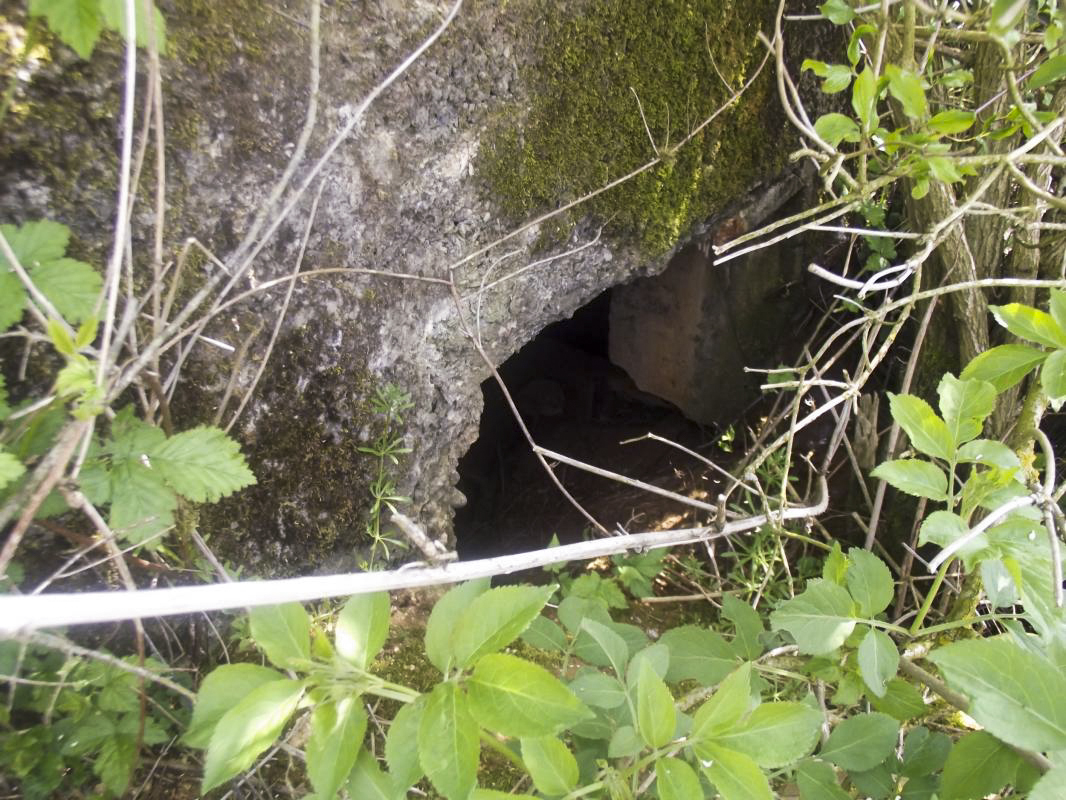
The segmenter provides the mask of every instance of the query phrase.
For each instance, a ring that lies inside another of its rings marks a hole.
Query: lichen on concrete
[[[768,27],[776,2],[725,0],[588,0],[573,15],[550,10],[538,25],[539,56],[525,77],[532,95],[528,115],[515,108],[503,110],[481,153],[480,169],[494,197],[509,215],[520,219],[574,200],[662,155],[662,163],[581,207],[578,212],[610,221],[611,230],[639,243],[654,255],[672,249],[693,222],[709,215],[780,165],[780,149],[766,132],[773,96],[772,69],[766,69],[736,105],[694,136],[685,147],[676,147],[753,75],[765,52],[755,35]],[[563,233],[573,218],[557,224]]]

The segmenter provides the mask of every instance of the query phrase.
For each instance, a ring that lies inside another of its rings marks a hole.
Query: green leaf
[[[939,732],[931,732],[922,725],[908,731],[904,739],[904,753],[901,774],[913,778],[930,775],[941,770],[947,760],[953,744],[948,736]]]
[[[624,639],[612,629],[592,619],[586,618],[582,621],[578,644],[587,635],[597,651],[605,656],[607,664],[611,666],[619,678],[624,680],[625,674],[625,667],[628,660],[628,649]],[[576,646],[575,651],[578,656],[591,663],[587,652]]]
[[[49,319],[46,328],[50,339],[56,351],[62,355],[69,357],[74,357],[76,353],[76,349],[73,340],[59,321],[54,319]]]
[[[562,652],[566,647],[566,635],[562,628],[556,623],[544,616],[538,616],[522,635],[522,641],[532,647],[551,652]]]
[[[281,668],[304,667],[310,659],[310,618],[300,603],[293,602],[279,605],[250,608],[250,630],[252,637],[274,665]]]
[[[370,594],[356,595],[348,600],[338,615],[335,634],[335,647],[339,655],[360,669],[367,669],[383,646],[388,636],[390,619],[390,601],[388,592],[379,592]]]
[[[869,133],[875,129],[878,118],[876,107],[878,91],[876,77],[870,68],[866,67],[856,78],[852,90],[851,104],[858,117],[864,132]]]
[[[0,225],[0,229],[22,267],[28,271],[37,265],[60,259],[65,255],[70,236],[69,227],[50,220],[35,221],[29,222],[17,227],[10,225]],[[35,11],[35,6],[48,4],[61,5],[73,5],[72,0],[31,0],[29,13],[37,15],[45,12]],[[3,264],[9,263],[4,259]]]
[[[960,445],[978,436],[985,421],[995,408],[996,396],[995,386],[987,382],[976,380],[961,380],[946,372],[938,387],[939,405],[944,421],[956,444]]]
[[[21,477],[25,473],[25,468],[18,458],[11,453],[1,448],[0,449],[0,489]]]
[[[222,716],[214,730],[207,751],[201,792],[205,793],[242,772],[252,765],[256,757],[275,740],[296,708],[304,692],[304,682],[284,679],[267,683],[253,690]]]
[[[874,712],[855,715],[844,720],[834,728],[819,756],[849,771],[860,772],[873,769],[894,752],[900,724],[894,719],[884,714]]]
[[[893,418],[901,427],[908,436],[913,447],[922,453],[947,461],[952,460],[955,450],[955,442],[945,423],[923,399],[912,395],[898,395],[889,393],[891,412]]]
[[[971,698],[970,715],[988,731],[1009,744],[1036,751],[1066,750],[1066,675],[1045,657],[1032,650],[1024,648],[1006,636],[957,642],[935,650],[928,656],[938,667],[951,687]]]
[[[947,500],[947,478],[944,472],[934,464],[914,459],[900,459],[883,462],[870,472],[873,477],[885,481],[898,490],[911,495],[942,501]]]
[[[417,783],[424,774],[419,760],[418,745],[418,738],[422,717],[426,703],[426,696],[418,696],[415,701],[400,708],[389,727],[385,745],[385,757],[390,772],[399,786],[405,789]]]
[[[956,514],[941,509],[928,515],[922,523],[920,530],[919,543],[924,544],[933,543],[944,549],[956,540],[969,532],[969,527],[963,519]],[[987,549],[987,538],[982,537],[977,540],[971,541],[957,555],[965,560]]]
[[[617,678],[603,673],[593,668],[583,667],[569,684],[569,688],[580,700],[588,705],[605,709],[619,708],[626,700],[626,688]]]
[[[135,34],[136,44],[140,47],[148,48],[152,38],[150,32],[154,34],[159,54],[166,54],[166,27],[164,18],[157,7],[153,3],[152,10],[152,23],[151,30],[142,4],[139,0],[135,4]],[[126,34],[126,13],[125,0],[99,0],[104,23],[109,28],[115,31],[125,38]]]
[[[871,553],[860,548],[851,548],[848,554],[850,564],[846,577],[847,588],[859,607],[860,614],[867,617],[872,617],[887,608],[893,599],[895,586],[891,574],[883,561]]]
[[[702,758],[708,758],[707,751],[701,747],[722,733],[731,729],[744,717],[751,705],[751,663],[744,663],[721,683],[716,692],[699,708],[694,716],[689,738],[694,751]]]
[[[887,714],[900,721],[906,721],[920,716],[926,713],[926,706],[921,693],[913,686],[900,678],[894,678],[888,682],[885,697],[879,698],[875,695],[871,697],[871,702],[878,711]]]
[[[1041,369],[1041,386],[1055,407],[1059,406],[1066,397],[1066,350],[1056,350],[1047,357]]]
[[[489,654],[480,659],[467,683],[470,710],[476,720],[484,727],[511,737],[536,737],[556,734],[593,715],[574,693],[543,667],[508,654]]]
[[[218,428],[202,426],[172,436],[148,453],[153,468],[181,495],[195,502],[214,502],[256,482],[239,450],[238,444]]]
[[[708,748],[711,764],[703,771],[718,790],[724,800],[772,800],[773,796],[766,776],[752,759],[746,755],[734,752],[711,744]]]
[[[875,696],[882,697],[886,694],[888,682],[896,676],[900,658],[898,650],[890,637],[880,630],[870,628],[860,645],[857,655],[860,672],[866,685]]]
[[[960,447],[956,457],[959,463],[975,463],[1009,470],[1020,466],[1020,462],[1016,453],[1003,443],[994,440],[980,439],[975,439]]]
[[[327,800],[335,797],[339,789],[347,780],[356,762],[368,722],[366,713],[362,710],[360,697],[356,695],[316,705],[311,716],[310,737],[306,746],[307,774],[317,795]]]
[[[758,637],[765,631],[763,623],[757,612],[749,605],[731,594],[727,594],[722,597],[722,615],[733,623],[736,633],[736,637],[733,642],[733,650],[743,659],[754,660],[762,654],[764,648]]]
[[[833,767],[827,763],[813,759],[805,759],[796,769],[796,777],[801,800],[849,800],[850,796],[839,787]]]
[[[189,747],[206,748],[210,742],[211,736],[219,720],[246,696],[258,687],[268,683],[285,679],[284,675],[272,669],[254,664],[227,664],[215,668],[205,678],[201,684],[188,728],[181,741]]]
[[[29,270],[30,279],[66,320],[75,324],[92,317],[97,299],[102,289],[102,278],[89,264],[69,258],[62,258],[37,265]]]
[[[637,726],[641,737],[648,747],[657,748],[664,746],[673,739],[677,721],[674,700],[668,688],[646,660],[640,663],[637,685]]]
[[[849,564],[847,557],[843,553],[839,541],[834,541],[832,549],[826,556],[822,566],[822,576],[825,580],[840,585],[844,585],[847,571]]]
[[[963,380],[973,379],[986,381],[992,384],[999,393],[1012,387],[1022,380],[1033,368],[1047,357],[1047,353],[1029,346],[1020,344],[1008,344],[991,348],[972,359],[961,374]]]
[[[932,175],[941,182],[950,184],[963,181],[964,177],[960,171],[956,166],[955,161],[951,158],[940,156],[931,156],[924,160]]]
[[[463,612],[452,635],[452,644],[458,667],[470,667],[483,655],[495,652],[512,643],[530,624],[539,614],[556,589],[555,585],[545,587],[513,586],[491,589],[475,598]]]
[[[819,6],[819,11],[835,25],[844,25],[851,21],[854,17],[854,12],[845,0],[828,0]]]
[[[419,729],[418,742],[420,762],[425,774],[436,789],[449,800],[466,800],[475,785],[480,750],[478,725],[470,713],[467,700],[454,683],[448,682],[435,686],[426,703]]]
[[[855,142],[861,141],[861,134],[858,126],[852,118],[839,113],[834,112],[820,116],[814,123],[815,132],[831,146],[836,148],[842,141]]]
[[[455,586],[437,601],[428,619],[425,635],[425,651],[428,658],[443,674],[450,668],[455,659],[452,643],[452,634],[461,615],[474,598],[488,590],[490,583],[489,578],[482,578]]]
[[[674,757],[669,757],[656,760],[655,764],[656,782],[656,787],[660,800],[690,800],[701,797],[703,793],[698,776],[695,772],[686,762]]]
[[[847,48],[847,57],[849,62],[853,67],[857,65],[862,55],[861,45],[863,36],[869,36],[875,39],[879,31],[874,25],[866,24],[856,26],[851,35]]]
[[[28,297],[20,280],[13,272],[0,269],[0,332],[5,331],[21,319],[28,301]]]
[[[1043,775],[1032,788],[1028,795],[1028,800],[1066,800],[1066,766],[1060,765],[1052,769]]]
[[[1049,309],[1053,319],[1058,327],[1063,330],[1066,330],[1066,292],[1055,289],[1050,290]]]
[[[992,6],[988,23],[989,31],[996,36],[1003,37],[1010,33],[1020,20],[1029,4],[1026,0],[996,0]]]
[[[842,586],[822,580],[811,580],[803,593],[781,605],[771,616],[771,623],[774,630],[786,630],[793,636],[802,652],[814,655],[827,654],[840,647],[855,628],[855,620],[852,597]]]
[[[45,17],[51,30],[83,59],[89,59],[102,28],[102,20],[99,7],[99,0],[31,0],[29,7],[30,14]]]
[[[553,737],[537,737],[521,739],[522,759],[538,791],[549,796],[564,795],[576,788],[579,778],[579,767],[573,755],[562,741]]]
[[[919,120],[925,119],[928,115],[928,108],[924,90],[920,76],[910,70],[904,69],[892,64],[887,64],[884,71],[889,81],[888,85],[890,93],[899,101],[905,114],[912,119]]]
[[[110,474],[112,503],[109,518],[109,525],[121,538],[132,543],[139,543],[174,524],[173,512],[177,505],[177,499],[172,491],[165,486],[158,475],[138,462],[132,462],[116,465]]]
[[[977,800],[1000,791],[1003,787],[1012,782],[1021,759],[1012,749],[987,732],[980,731],[966,734],[957,741],[949,754],[943,769],[939,796],[944,800]]]
[[[960,110],[947,110],[934,115],[928,124],[934,132],[945,135],[960,133],[972,127],[976,120],[975,112]]]
[[[1056,323],[1052,315],[1023,304],[1013,303],[1003,306],[993,306],[989,307],[998,322],[1016,336],[1031,342],[1058,349],[1066,348],[1066,331]]]
[[[479,788],[475,788],[469,800],[507,800],[512,797],[531,798],[535,797],[526,793],[518,794],[511,792],[505,792],[489,789]]]
[[[772,702],[759,705],[747,719],[732,729],[714,736],[713,744],[750,756],[760,767],[773,769],[788,765],[810,754],[817,744],[822,722],[822,714],[806,705],[796,702]]]
[[[736,658],[730,645],[717,633],[694,625],[687,625],[667,630],[658,641],[670,650],[669,669],[666,676],[667,682],[676,683],[685,680],[695,680],[704,686],[713,686],[736,668]]]
[[[637,731],[633,725],[623,725],[615,730],[610,739],[607,751],[608,759],[622,759],[635,757],[643,750],[643,743]]]
[[[407,796],[406,792],[398,788],[393,777],[382,772],[376,759],[364,749],[360,749],[359,753],[347,787],[349,796],[358,800],[403,800]],[[316,800],[330,800],[327,798],[316,798]]]
[[[627,667],[626,684],[631,690],[636,687],[639,677],[639,671],[646,662],[660,679],[664,679],[668,673],[670,655],[669,648],[660,642],[645,647],[632,656]]]

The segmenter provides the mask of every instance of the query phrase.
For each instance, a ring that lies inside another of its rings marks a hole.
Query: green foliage
[[[126,35],[126,0],[29,0],[29,14],[45,18],[52,31],[62,42],[70,47],[83,59],[89,59],[104,28]],[[159,50],[162,54],[166,50],[165,20],[153,3],[153,14],[150,26],[141,1],[133,2],[135,22],[135,36],[138,46],[148,47],[153,36]]]
[[[393,383],[375,389],[373,412],[382,418],[380,433],[371,444],[357,448],[376,459],[376,473],[369,487],[372,503],[366,528],[366,532],[371,541],[371,554],[364,567],[373,568],[380,550],[386,561],[390,556],[389,546],[405,546],[402,542],[387,535],[382,529],[382,516],[386,510],[396,511],[396,504],[409,502],[409,498],[397,494],[390,468],[399,463],[399,456],[410,452],[410,448],[403,447],[403,433],[397,428],[403,424],[404,415],[412,406],[409,395]]]

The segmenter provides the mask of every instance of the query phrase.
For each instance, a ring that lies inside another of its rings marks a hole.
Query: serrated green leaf
[[[112,530],[124,540],[133,543],[140,543],[173,525],[173,512],[177,505],[177,498],[156,473],[136,461],[116,465],[111,472],[111,505],[109,523]]]
[[[97,334],[99,321],[95,315],[89,315],[79,327],[76,334],[75,345],[79,350],[87,346],[93,342]]]
[[[787,601],[771,614],[771,623],[774,630],[786,630],[793,636],[802,652],[814,655],[829,653],[841,646],[854,629],[856,622],[851,595],[842,587],[836,584],[817,579],[809,582],[804,592],[791,600]]]
[[[843,553],[839,541],[834,541],[831,550],[824,560],[822,567],[822,576],[824,580],[844,586],[847,572],[849,565],[847,557]]]
[[[637,728],[645,744],[652,748],[662,747],[673,739],[677,721],[674,700],[668,688],[647,660],[640,662],[637,683]]]
[[[945,423],[923,399],[912,395],[898,395],[889,393],[891,413],[893,418],[901,427],[907,435],[913,447],[923,453],[947,461],[953,458],[956,446],[953,437]]]
[[[714,736],[713,744],[750,756],[760,767],[773,769],[788,765],[810,754],[817,744],[822,722],[822,714],[799,702],[773,702],[760,705],[743,721],[731,729]]]
[[[828,0],[819,6],[819,11],[835,25],[844,25],[851,21],[854,17],[854,12],[845,0]]]
[[[859,646],[857,657],[860,672],[866,685],[875,696],[882,697],[886,694],[888,682],[896,676],[900,658],[896,645],[888,635],[878,629],[870,629]]]
[[[423,771],[435,788],[449,800],[465,800],[475,785],[480,750],[478,725],[470,713],[466,698],[453,682],[438,684],[429,695],[423,712],[418,735],[419,758]]]
[[[921,694],[914,686],[899,678],[894,678],[888,682],[885,697],[879,698],[874,694],[870,699],[875,709],[900,721],[906,721],[923,715],[926,711],[926,706]]]
[[[164,18],[153,2],[152,9],[152,26],[148,22],[149,18],[144,12],[143,4],[139,0],[135,5],[135,34],[136,44],[140,47],[148,48],[154,34],[159,54],[166,54],[166,27]],[[126,11],[125,0],[99,0],[104,24],[124,38],[126,34]]]
[[[310,619],[302,604],[293,602],[274,606],[253,607],[249,612],[250,630],[252,637],[274,665],[281,668],[303,667],[310,659]]]
[[[633,758],[643,750],[643,742],[635,727],[627,724],[617,728],[612,734],[608,743],[607,754],[609,759]]]
[[[422,695],[412,702],[402,707],[397,713],[389,727],[385,745],[385,757],[390,773],[401,788],[406,789],[418,782],[424,774],[419,760],[418,745],[418,735],[426,702],[426,696]]]
[[[580,700],[588,705],[605,709],[619,708],[626,700],[626,688],[617,678],[606,674],[594,668],[586,667],[579,670],[577,674],[569,684],[569,688]]]
[[[44,16],[48,21],[49,28],[66,44],[72,48],[82,59],[89,59],[102,27],[98,0],[30,0],[30,14]]]
[[[711,763],[703,771],[718,790],[724,800],[772,800],[773,796],[766,776],[754,761],[746,755],[711,745],[708,749]]]
[[[1021,759],[1011,748],[988,733],[981,731],[966,734],[957,741],[949,754],[943,769],[939,796],[944,800],[977,800],[999,791],[1013,780]]]
[[[905,114],[912,119],[919,120],[925,119],[928,115],[928,108],[925,93],[920,76],[910,70],[901,68],[893,64],[887,64],[884,71],[888,79],[889,92],[899,101]]]
[[[805,759],[797,768],[795,773],[801,800],[849,800],[850,796],[840,788],[833,767],[828,763],[812,759]]]
[[[70,235],[69,227],[50,220],[42,220],[26,223],[17,227],[10,225],[0,225],[0,229],[22,267],[28,271],[36,265],[59,259],[65,255]],[[34,6],[52,2],[58,5],[71,3],[73,0],[30,0],[30,14],[45,13],[34,10]],[[3,258],[2,264],[7,265],[7,260]]]
[[[736,632],[736,637],[733,642],[733,649],[741,658],[753,660],[759,657],[763,651],[763,647],[759,637],[765,630],[762,620],[752,607],[732,594],[725,594],[722,598],[722,615],[732,623]]]
[[[62,258],[39,264],[29,270],[30,278],[37,287],[68,322],[75,324],[92,317],[97,299],[102,288],[102,280],[99,274],[87,263],[68,258]]]
[[[637,685],[640,670],[643,664],[647,663],[659,678],[665,680],[669,670],[670,653],[668,647],[659,642],[643,648],[632,656],[627,667],[626,676],[626,685],[631,689]]]
[[[296,708],[305,690],[303,681],[283,679],[264,684],[253,690],[221,717],[211,737],[207,750],[201,792],[205,793],[242,772],[253,764],[256,757],[276,739]]]
[[[818,756],[848,771],[860,772],[873,769],[895,751],[900,724],[894,719],[884,714],[873,712],[850,717],[837,724]]]
[[[747,713],[751,705],[751,663],[744,663],[724,680],[713,695],[699,708],[694,716],[689,738],[693,751],[702,758],[709,757],[703,745],[712,741],[720,734],[733,728]]]
[[[1042,388],[1054,405],[1059,406],[1066,397],[1066,350],[1056,350],[1049,355],[1042,366],[1040,375]]]
[[[934,651],[927,657],[936,664],[950,686],[971,698],[970,715],[988,731],[1009,744],[1040,752],[1066,749],[1066,675],[1044,656],[1022,647],[1007,637],[955,642]]]
[[[655,767],[656,779],[656,787],[660,800],[690,800],[701,797],[703,793],[698,776],[694,770],[685,762],[677,758],[667,757],[656,761]]]
[[[858,117],[863,131],[869,133],[875,129],[878,119],[876,108],[878,91],[877,86],[877,78],[869,67],[865,67],[856,78],[852,88],[851,104]]]
[[[199,689],[191,720],[182,741],[187,747],[206,748],[220,719],[254,690],[265,684],[285,679],[284,675],[272,669],[254,664],[227,664],[217,667],[205,677]]]
[[[969,527],[963,519],[956,514],[941,509],[928,515],[922,523],[920,530],[919,543],[924,544],[932,543],[944,548],[969,532]],[[969,543],[958,553],[958,557],[968,560],[987,549],[988,541],[984,536]]]
[[[988,382],[970,379],[961,380],[946,372],[938,386],[939,406],[945,423],[957,446],[977,437],[985,421],[995,408],[996,391],[993,385]]]
[[[64,356],[73,357],[76,353],[76,349],[73,341],[67,331],[59,321],[54,319],[49,319],[46,328],[50,339],[57,352]]]
[[[390,601],[388,591],[361,595],[355,595],[348,600],[338,615],[335,633],[335,649],[340,656],[361,669],[367,669],[372,663],[388,637],[390,618]]]
[[[562,741],[553,737],[537,737],[521,739],[522,758],[537,790],[548,796],[564,795],[576,788],[579,777],[579,767],[573,755]]]
[[[848,554],[850,564],[846,576],[847,588],[859,607],[860,614],[869,618],[884,610],[893,599],[895,586],[891,574],[883,561],[871,553],[859,548],[852,548]]]
[[[976,120],[976,116],[973,111],[957,110],[953,109],[941,112],[933,116],[928,124],[930,129],[940,134],[949,135],[962,132],[972,127]]]
[[[539,614],[557,587],[553,585],[548,587],[514,586],[496,588],[476,597],[462,613],[452,636],[452,645],[458,667],[472,666],[481,656],[498,651],[518,638]]]
[[[9,484],[18,479],[25,473],[25,468],[15,455],[0,447],[0,490]]]
[[[942,769],[952,748],[952,740],[945,734],[938,732],[931,732],[922,725],[908,731],[904,739],[904,753],[901,774],[913,778],[935,774]]]
[[[538,616],[522,635],[522,641],[532,647],[550,652],[562,652],[566,646],[566,635],[562,628],[556,623],[544,616]]]
[[[366,729],[368,720],[359,696],[348,696],[343,698],[318,704],[311,713],[310,736],[306,746],[307,774],[317,795],[327,800],[334,798],[340,788],[347,780],[356,762]]]
[[[993,306],[989,307],[998,322],[1016,336],[1031,342],[1058,349],[1066,348],[1066,331],[1058,325],[1050,314],[1020,303],[1013,303],[1003,306]]]
[[[884,462],[870,472],[873,477],[885,481],[897,489],[911,495],[942,501],[947,500],[947,478],[944,472],[934,464],[914,459],[900,459]]]
[[[625,670],[629,655],[627,646],[624,639],[612,629],[603,624],[589,618],[584,618],[581,624],[581,632],[575,645],[575,653],[584,660],[596,663],[590,656],[595,656],[589,650],[595,650],[605,658],[606,664],[612,667],[619,678],[624,680]],[[582,640],[589,643],[582,647]]]
[[[361,749],[359,753],[348,784],[348,793],[351,798],[359,800],[403,800],[408,794],[398,787],[393,777],[382,772],[376,759],[366,749]],[[323,798],[315,800],[328,800]]]
[[[19,279],[14,272],[0,269],[0,332],[5,331],[20,320],[26,307],[28,299],[25,289]]]
[[[1020,344],[1008,344],[991,348],[975,357],[966,367],[960,375],[963,380],[973,379],[986,381],[992,384],[998,392],[1002,392],[1014,386],[1047,357],[1047,353],[1029,346]]]
[[[202,426],[172,436],[148,452],[152,467],[181,495],[195,502],[214,502],[256,482],[236,442],[218,428]]]
[[[995,440],[975,439],[961,446],[957,454],[958,463],[975,463],[1007,469],[1018,468],[1020,464],[1017,454],[1006,445]]]
[[[569,632],[575,635],[580,631],[582,621],[587,617],[603,624],[609,624],[611,620],[606,604],[601,598],[581,598],[571,595],[566,597],[560,602],[556,612],[559,620]]]
[[[435,604],[427,623],[425,638],[425,651],[428,658],[441,672],[446,672],[452,665],[455,659],[452,643],[452,634],[462,614],[474,598],[488,590],[490,583],[489,578],[481,578],[453,587]]]
[[[737,662],[733,650],[727,642],[717,633],[694,625],[687,625],[668,630],[658,640],[670,650],[669,669],[666,676],[667,682],[676,683],[685,680],[695,680],[705,686],[713,686],[736,668]]]
[[[498,653],[484,656],[479,660],[467,682],[470,712],[483,727],[513,737],[536,737],[557,734],[585,719],[591,718],[592,714],[574,693],[544,668],[511,655]]]

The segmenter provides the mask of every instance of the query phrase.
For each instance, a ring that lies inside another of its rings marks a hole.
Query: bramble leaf
[[[181,495],[195,502],[214,502],[256,482],[236,442],[218,428],[202,426],[175,435],[147,452],[153,468]]]
[[[26,292],[21,282],[14,272],[4,269],[0,269],[0,332],[5,331],[20,320],[26,307],[28,300]]]
[[[132,543],[140,543],[174,524],[173,512],[177,505],[177,498],[155,472],[134,461],[117,464],[110,474],[112,503],[109,518],[109,525],[120,537]]]
[[[28,222],[18,227],[11,225],[0,225],[0,229],[22,267],[28,271],[37,265],[62,258],[65,254],[70,235],[69,227],[50,220]],[[73,0],[31,0],[30,14],[37,14],[33,6],[51,3],[60,5],[69,3]],[[7,266],[7,260],[3,259],[2,263]]]
[[[37,287],[68,322],[75,324],[92,317],[97,299],[102,287],[102,278],[92,266],[84,262],[68,258],[62,258],[39,264],[29,270],[30,278]]]

